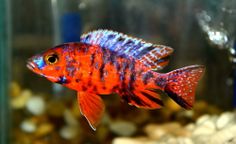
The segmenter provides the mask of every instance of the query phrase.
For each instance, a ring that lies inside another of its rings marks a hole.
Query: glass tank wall
[[[7,143],[9,142],[10,124],[11,121],[10,116],[10,111],[9,100],[10,98],[8,94],[8,89],[10,74],[9,76],[10,69],[10,65],[11,59],[9,43],[9,30],[8,32],[9,25],[8,21],[9,16],[7,10],[8,5],[7,1],[3,0],[1,0],[0,3],[0,128],[0,143]]]
[[[181,143],[185,141],[196,143],[219,143],[236,142],[236,135],[228,136],[226,130],[236,134],[236,123],[234,110],[236,98],[233,87],[235,78],[235,40],[236,4],[234,0],[225,1],[215,0],[192,0],[186,1],[164,0],[70,0],[34,0],[28,1],[22,0],[12,1],[0,0],[0,83],[1,92],[0,99],[0,133],[1,143],[7,143],[9,134],[9,143],[18,144],[60,144],[64,143],[73,144],[83,143],[87,144],[108,143],[118,144],[131,143]],[[62,43],[74,41],[78,42],[81,34],[98,29],[109,29],[127,34],[131,36],[141,38],[148,42],[170,46],[174,49],[169,65],[160,72],[165,73],[186,66],[196,64],[205,65],[206,71],[198,86],[196,93],[196,101],[192,110],[184,110],[167,97],[163,97],[165,107],[155,110],[139,109],[121,101],[119,96],[115,95],[103,96],[106,107],[106,111],[101,123],[96,131],[92,130],[86,120],[80,113],[77,102],[76,92],[63,87],[38,76],[27,69],[26,62],[29,57]],[[227,135],[220,140],[219,135]]]

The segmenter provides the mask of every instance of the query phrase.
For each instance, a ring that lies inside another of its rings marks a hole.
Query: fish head
[[[53,82],[57,82],[58,83],[61,81],[66,81],[65,70],[66,60],[66,56],[69,53],[64,50],[65,45],[61,45],[50,49],[46,51],[31,57],[27,62],[27,67],[32,71],[37,74],[42,76]]]

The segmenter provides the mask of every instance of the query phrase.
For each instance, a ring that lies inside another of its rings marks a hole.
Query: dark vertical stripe
[[[93,54],[95,53],[91,54],[90,59],[91,63],[90,66],[94,66],[93,65],[95,61],[95,54]]]
[[[171,87],[167,85],[165,88],[165,91],[168,95],[170,97],[177,103],[182,107],[186,109],[191,109],[192,106],[179,95],[173,92],[170,88]]]
[[[164,105],[162,101],[156,97],[154,97],[149,94],[145,92],[141,92],[143,95],[151,101],[156,103],[162,106]]]
[[[120,79],[123,83],[125,81],[126,75],[126,69],[128,68],[128,64],[127,61],[125,61],[121,64],[120,75]]]
[[[118,73],[120,71],[121,67],[119,63],[119,62],[116,61],[114,64],[117,71]]]
[[[113,65],[114,65],[114,64],[116,61],[116,53],[115,53],[111,51],[110,52],[110,58],[109,56],[110,64]]]
[[[134,89],[134,84],[136,76],[135,67],[135,61],[131,61],[129,67],[130,73],[131,73],[128,85],[128,87],[130,90]]]
[[[131,100],[133,100],[131,101],[139,106],[146,106],[150,107],[152,106],[148,103],[144,101],[144,100],[130,92],[130,96],[129,94]]]
[[[114,65],[114,64],[116,61],[116,53],[113,52],[105,49],[102,49],[103,58],[102,56],[102,58],[105,64],[109,64]]]
[[[127,94],[127,88],[125,82],[125,78],[126,72],[125,72],[127,68],[127,64],[126,63],[122,63],[119,65],[121,65],[120,69],[119,78],[121,85],[121,93],[123,93],[122,98],[129,103],[130,101],[130,96],[131,95]]]
[[[97,61],[94,66],[96,70],[97,69],[99,68],[99,63]]]
[[[102,81],[104,81],[104,71],[105,65],[107,62],[107,53],[106,49],[102,48],[101,47],[102,56],[101,65],[99,69],[99,76]]]
[[[134,89],[135,75],[135,73],[131,73],[130,79],[129,80],[128,87],[130,90]]]
[[[104,62],[102,62],[101,67],[99,69],[99,75],[101,80],[104,81],[104,70],[105,66]]]
[[[146,85],[150,79],[154,77],[151,71],[149,71],[145,73],[142,77],[143,83]]]
[[[148,106],[146,107],[150,107],[152,106],[148,103],[144,101],[139,97],[135,95],[130,91],[126,89],[125,89],[123,94],[122,95],[122,99],[126,101],[127,103],[138,106],[144,106],[142,107]]]
[[[140,106],[144,106],[149,105],[147,104],[138,97],[136,95],[132,94],[130,96],[131,101],[137,105]]]

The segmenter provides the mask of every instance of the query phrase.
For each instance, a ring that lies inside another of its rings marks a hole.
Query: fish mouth
[[[36,68],[35,64],[32,62],[28,62],[26,66],[27,66],[28,69],[33,70]]]
[[[31,62],[27,62],[27,65],[26,63],[27,68],[34,72],[35,74],[36,72],[39,76],[44,77],[46,76],[42,73],[40,72],[39,72],[35,63]]]

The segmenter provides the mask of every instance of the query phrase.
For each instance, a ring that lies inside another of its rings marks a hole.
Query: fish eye
[[[58,58],[59,59],[57,54],[50,54],[45,57],[47,58],[45,58],[47,63],[50,64],[54,64],[58,62]]]

